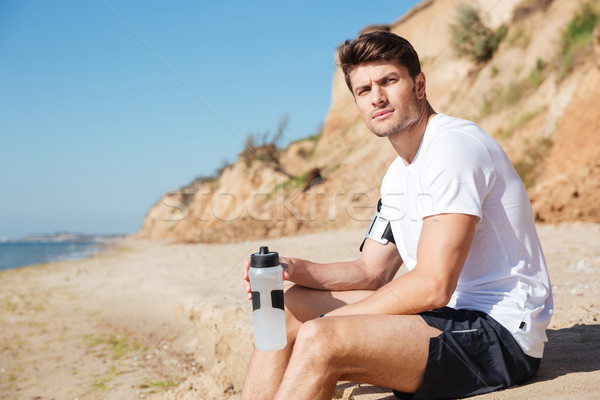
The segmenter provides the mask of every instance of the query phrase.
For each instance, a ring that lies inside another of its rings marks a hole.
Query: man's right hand
[[[246,290],[248,299],[252,299],[251,288],[249,277],[249,269],[251,265],[251,260],[252,259],[248,258],[244,260],[243,269],[243,274],[244,286]]]

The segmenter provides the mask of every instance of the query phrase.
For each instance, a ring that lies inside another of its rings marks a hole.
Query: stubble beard
[[[371,125],[370,129],[377,137],[387,137],[399,134],[406,130],[410,126],[412,126],[416,121],[416,117],[415,120],[409,120],[411,121],[404,120],[400,120],[394,125],[386,129],[378,129],[372,126]]]
[[[409,127],[413,126],[418,122],[420,114],[420,105],[415,95],[406,112],[399,116],[397,121],[391,126],[387,128],[383,126],[377,127],[372,122],[367,124],[369,129],[378,137],[387,137],[402,133],[402,132],[407,130]],[[399,108],[394,107],[394,112],[398,112]]]

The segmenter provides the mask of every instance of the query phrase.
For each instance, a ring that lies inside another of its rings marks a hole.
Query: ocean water
[[[86,258],[107,249],[108,244],[95,241],[66,241],[62,242],[14,242],[0,243],[0,271],[30,265],[65,260]]]

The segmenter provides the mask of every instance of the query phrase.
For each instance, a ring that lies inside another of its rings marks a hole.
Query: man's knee
[[[330,361],[333,357],[333,351],[334,347],[332,343],[335,341],[335,335],[331,325],[328,321],[318,319],[308,321],[303,324],[298,331],[296,339],[295,350],[301,353],[305,357],[313,359],[317,359],[323,362]]]

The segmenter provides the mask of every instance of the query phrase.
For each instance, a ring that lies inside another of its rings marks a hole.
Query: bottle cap
[[[264,268],[273,267],[279,265],[279,256],[277,252],[270,252],[267,246],[261,246],[259,252],[251,255],[251,268]]]

